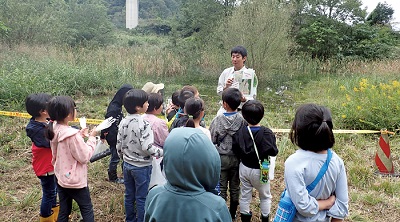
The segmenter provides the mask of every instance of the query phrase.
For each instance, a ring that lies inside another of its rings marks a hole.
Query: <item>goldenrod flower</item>
[[[392,81],[392,83],[393,87],[398,88],[400,87],[400,82],[396,80]]]

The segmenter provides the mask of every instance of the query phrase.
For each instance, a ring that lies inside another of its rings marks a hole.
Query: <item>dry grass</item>
[[[350,214],[346,221],[400,221],[400,216],[400,178],[390,177],[383,177],[376,174],[373,159],[376,149],[377,136],[366,137],[361,135],[337,135],[337,143],[334,150],[344,159],[347,170],[349,186],[350,208]],[[12,133],[14,137],[6,143],[3,136],[1,141],[0,181],[0,204],[2,211],[0,221],[38,221],[38,216],[41,196],[40,183],[34,174],[30,164],[31,155],[30,144],[25,135],[24,128],[27,120],[7,117],[1,117],[0,131]],[[123,201],[124,185],[113,184],[107,181],[107,173],[108,157],[89,165],[89,186],[96,217],[96,221],[124,221]],[[278,134],[278,146],[280,150],[274,179],[271,184],[271,191],[273,195],[272,213],[275,212],[279,196],[284,187],[283,180],[283,162],[296,149],[288,141],[286,134]],[[391,138],[392,156],[396,171],[400,169],[399,160],[399,152],[400,138]],[[254,191],[252,209],[254,215],[252,222],[259,221],[260,213],[257,198],[258,194]],[[77,206],[74,205],[73,217],[72,221],[78,221],[79,215]]]

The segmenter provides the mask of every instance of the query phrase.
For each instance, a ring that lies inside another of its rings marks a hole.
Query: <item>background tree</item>
[[[390,24],[388,23],[392,20],[394,12],[393,8],[390,6],[385,2],[386,3],[378,3],[378,4],[374,10],[369,14],[366,20],[369,24],[374,25],[383,25]]]
[[[218,48],[206,50],[208,52],[212,51],[228,59],[227,53],[234,45],[242,45],[246,47],[249,53],[247,65],[257,70],[271,70],[283,64],[287,61],[288,50],[292,43],[291,39],[289,38],[291,7],[283,4],[278,0],[255,0],[251,1],[243,2],[233,11],[232,15],[223,20],[218,29],[210,40],[210,46],[212,41],[214,46]],[[272,71],[271,73],[259,73],[260,77],[268,78],[268,75],[273,75]]]

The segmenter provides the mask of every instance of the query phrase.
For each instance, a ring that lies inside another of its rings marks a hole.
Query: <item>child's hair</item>
[[[193,98],[195,94],[190,91],[185,91],[181,90],[181,92],[178,99],[179,99],[179,105],[181,109],[184,109],[185,103],[189,98]]]
[[[242,93],[236,88],[226,88],[222,93],[222,101],[227,103],[227,104],[232,110],[236,110],[239,106],[241,102],[242,97]]]
[[[163,98],[161,94],[157,93],[150,93],[148,97],[148,101],[149,105],[147,110],[146,113],[149,112],[151,112],[160,108],[160,107],[163,103]]]
[[[332,132],[333,126],[332,119],[330,111],[326,107],[313,104],[304,104],[297,109],[290,133],[290,138],[292,143],[304,150],[307,150],[315,152],[326,150],[334,146],[335,141],[333,131]]]
[[[129,114],[133,114],[137,113],[136,107],[139,106],[139,107],[143,107],[143,105],[147,100],[148,102],[148,95],[144,90],[138,89],[130,89],[125,95],[123,102],[123,104],[125,108]]]
[[[181,90],[177,90],[172,94],[171,98],[172,102],[175,106],[179,106],[179,96],[181,92]]]
[[[238,45],[240,46],[234,46],[236,47],[232,48],[231,53],[231,57],[233,53],[237,53],[241,55],[243,56],[241,57],[247,57],[247,49],[246,51],[245,47]]]
[[[195,96],[197,94],[199,93],[197,88],[195,86],[189,85],[185,85],[181,90],[181,92],[188,91],[192,92]]]
[[[52,96],[46,93],[35,93],[27,96],[25,102],[25,106],[28,113],[34,118],[39,117],[42,115],[39,113],[45,110],[46,110],[47,103],[49,102],[52,97]]]
[[[204,111],[204,103],[202,99],[198,98],[190,98],[186,101],[185,106],[185,112],[188,116],[189,118],[185,125],[187,127],[195,127],[194,119],[200,118],[199,117],[202,111]]]
[[[71,97],[67,96],[55,96],[48,102],[47,107],[47,111],[49,115],[50,118],[50,122],[46,131],[46,137],[51,141],[54,137],[53,125],[53,121],[62,121],[70,115],[73,115],[74,119],[76,105],[74,101]]]
[[[264,107],[260,101],[256,100],[250,100],[243,104],[241,112],[243,117],[248,123],[252,125],[256,125],[260,122],[264,115]]]

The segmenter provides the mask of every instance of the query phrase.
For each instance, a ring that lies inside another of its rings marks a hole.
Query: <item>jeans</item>
[[[144,221],[145,211],[145,203],[148,192],[149,185],[152,168],[152,166],[138,167],[132,165],[125,162],[124,163],[123,171],[124,175],[125,195],[124,204],[125,206],[126,222],[140,222]],[[135,202],[136,204],[136,210],[135,207]]]
[[[239,169],[239,175],[241,183],[241,195],[239,203],[240,203],[240,212],[244,214],[250,214],[250,206],[252,199],[253,187],[258,191],[260,200],[260,209],[263,216],[265,217],[269,215],[271,210],[271,204],[272,196],[270,190],[270,180],[266,184],[260,183],[260,169],[255,169],[249,168],[244,165],[240,162]]]
[[[120,160],[120,159],[117,152],[116,145],[114,144],[112,145],[110,145],[111,156],[110,158],[109,167],[108,169],[110,172],[115,171],[115,172],[117,171],[117,167]],[[122,169],[123,167],[123,162],[121,165]],[[123,172],[123,169],[122,170]]]
[[[220,155],[221,163],[220,185],[220,192],[221,192],[220,196],[226,200],[227,198],[228,183],[229,183],[230,201],[233,202],[238,202],[239,200],[240,181],[239,178],[239,161],[237,157],[233,155]]]
[[[93,206],[91,201],[89,189],[88,187],[80,188],[81,189],[64,188],[58,185],[60,208],[58,219],[57,222],[69,222],[69,216],[71,212],[72,208],[72,200],[76,201],[79,207],[84,222],[94,222],[94,217]]]
[[[51,175],[47,176],[37,176],[40,180],[42,189],[42,197],[40,209],[40,215],[43,217],[49,217],[52,213],[52,207],[55,207],[57,204],[57,188],[56,184],[55,175]]]

